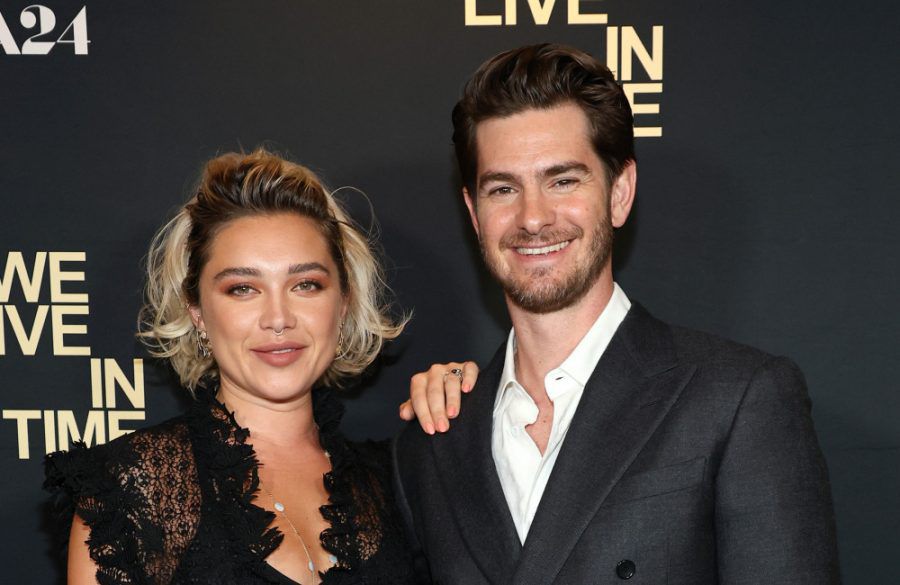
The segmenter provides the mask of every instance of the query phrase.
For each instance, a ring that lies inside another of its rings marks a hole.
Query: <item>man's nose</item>
[[[518,227],[531,234],[538,234],[545,228],[553,225],[555,221],[555,210],[552,203],[539,189],[533,188],[525,190],[519,202],[520,207],[518,211]]]

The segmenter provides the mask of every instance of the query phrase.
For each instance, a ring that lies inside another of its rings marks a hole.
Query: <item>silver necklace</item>
[[[316,568],[308,548],[304,540],[294,524],[286,512],[286,506],[281,502],[275,499],[272,493],[262,482],[260,477],[259,484],[260,488],[267,494],[275,510],[282,515],[301,544],[308,561],[307,567],[310,573],[310,576],[313,582],[317,582],[316,573]],[[336,564],[338,559],[335,555],[329,554],[328,558],[332,565]],[[325,456],[330,459],[330,452],[324,451]]]

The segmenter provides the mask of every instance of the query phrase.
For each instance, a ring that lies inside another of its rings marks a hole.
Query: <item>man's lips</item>
[[[552,244],[548,244],[540,246],[518,246],[512,248],[517,254],[529,256],[545,256],[549,254],[563,250],[570,244],[572,240],[566,240]]]

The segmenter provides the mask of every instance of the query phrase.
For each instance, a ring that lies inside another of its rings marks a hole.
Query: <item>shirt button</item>
[[[636,567],[633,561],[626,559],[619,562],[616,567],[616,573],[619,578],[625,580],[632,578],[636,571]]]

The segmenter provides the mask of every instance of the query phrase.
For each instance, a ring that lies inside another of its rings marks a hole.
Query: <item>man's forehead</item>
[[[527,174],[542,178],[546,178],[568,173],[587,174],[593,172],[589,165],[584,162],[577,160],[568,160],[560,162],[552,163],[541,166],[534,166],[527,169]],[[489,182],[499,181],[499,182],[520,180],[522,173],[515,172],[495,170],[487,168],[480,173],[478,178],[479,184]]]
[[[584,170],[602,164],[594,151],[587,118],[578,106],[567,105],[549,109],[531,109],[510,116],[493,118],[480,122],[476,128],[477,174],[479,183],[492,179],[511,179],[517,176],[545,175],[575,170]]]

